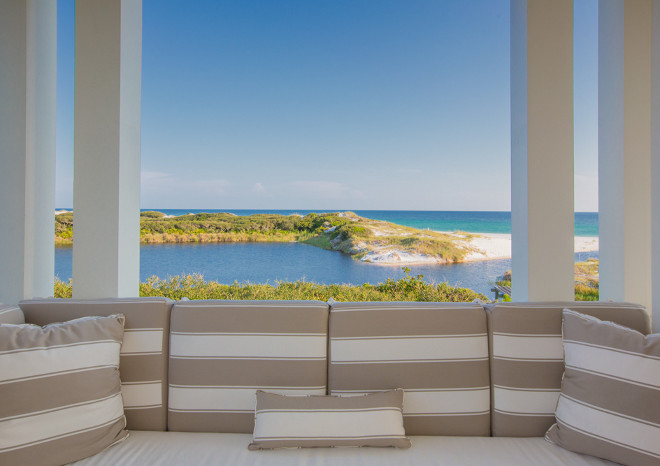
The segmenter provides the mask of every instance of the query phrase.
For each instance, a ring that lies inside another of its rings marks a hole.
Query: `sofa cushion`
[[[124,340],[121,350],[120,373],[122,384],[122,391],[128,428],[134,430],[167,430],[167,356],[168,352],[170,312],[173,302],[164,298],[121,298],[117,299],[83,300],[73,299],[50,299],[28,300],[19,303],[27,322],[43,325],[53,322],[64,321],[90,315],[103,316],[114,314],[123,314],[126,319]]]
[[[613,465],[613,463],[593,457],[574,453],[549,443],[542,438],[451,437],[433,436],[411,437],[412,449],[378,448],[315,448],[248,451],[247,446],[253,437],[249,434],[191,433],[185,432],[133,432],[127,440],[95,456],[76,463],[75,466],[142,466],[147,465],[170,466],[190,465],[201,466],[221,466],[251,465],[274,466],[310,465],[337,466],[374,466],[397,465],[432,466],[511,466],[515,465],[536,466],[580,466]]]
[[[17,306],[0,305],[0,324],[21,324],[25,323],[24,315],[21,309]]]
[[[123,334],[124,316],[118,315],[107,317],[87,317],[64,323],[51,324],[47,326],[0,324],[0,431],[0,464],[13,465],[42,465],[66,463],[90,456],[127,437],[118,368],[120,350]]]
[[[248,448],[252,450],[300,447],[389,447],[410,448],[410,442],[405,436],[402,414],[403,389],[357,396],[287,396],[270,393],[258,390],[253,441]]]
[[[252,433],[254,426],[254,411],[256,403],[256,390],[260,389],[281,394],[313,395],[325,395],[327,390],[327,337],[328,307],[326,303],[310,301],[188,301],[176,303],[172,311],[168,424],[169,430],[180,431]]]
[[[334,395],[367,393],[401,388],[405,389],[404,410],[404,424],[407,435],[490,435],[490,394],[487,331],[485,313],[481,305],[462,303],[373,303],[333,303],[330,312],[329,391]]]
[[[660,334],[645,336],[634,330],[566,309],[563,313],[563,342],[566,365],[556,412],[557,423],[552,426],[546,435],[546,439],[572,451],[588,454],[630,465],[660,465]]]
[[[559,395],[564,364],[561,334],[562,310],[566,307],[629,327],[646,334],[650,331],[650,317],[644,307],[636,304],[595,302],[547,302],[543,303],[499,303],[488,311],[491,352],[491,376],[493,395],[492,432],[494,436],[523,436],[541,437],[555,421],[554,413]]]

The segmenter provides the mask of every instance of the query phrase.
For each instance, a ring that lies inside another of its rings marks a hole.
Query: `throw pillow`
[[[258,390],[253,442],[248,447],[252,450],[294,447],[319,447],[360,446],[410,448],[410,442],[405,436],[402,413],[403,397],[403,390],[396,390],[357,396],[285,396]]]
[[[637,331],[566,309],[563,312],[563,341],[565,356],[565,371],[556,412],[556,423],[547,432],[546,439],[569,450],[594,456],[629,465],[656,465],[660,463],[660,334],[645,336]]]
[[[115,315],[107,317],[88,317],[42,327],[29,324],[16,325],[0,324],[0,422],[0,464],[19,464],[40,465],[69,463],[95,454],[127,437],[118,369],[120,348],[124,329],[124,315]]]

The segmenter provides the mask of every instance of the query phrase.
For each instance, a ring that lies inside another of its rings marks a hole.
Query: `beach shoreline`
[[[482,251],[481,253],[470,253],[465,259],[465,261],[501,259],[511,259],[511,234],[481,234],[475,234],[471,244],[478,249]],[[595,236],[574,236],[574,252],[590,252],[599,250],[599,237]]]
[[[511,234],[495,233],[478,233],[438,231],[442,233],[454,237],[456,241],[463,244],[472,250],[460,262],[468,262],[507,259],[511,259]],[[359,260],[372,264],[386,266],[419,265],[441,264],[446,263],[436,258],[422,254],[416,254],[400,249],[384,248],[380,251],[372,251]],[[575,236],[574,243],[574,252],[590,252],[599,250],[599,236]]]

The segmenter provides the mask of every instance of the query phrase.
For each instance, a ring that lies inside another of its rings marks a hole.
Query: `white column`
[[[569,0],[511,0],[511,72],[512,254],[512,282],[513,299],[518,301],[561,300],[574,300],[574,290],[573,103],[573,2]]]
[[[660,333],[660,0],[653,0],[652,62],[652,129],[651,133],[652,181],[652,242],[651,246],[652,252],[652,293],[653,333]]]
[[[599,192],[600,270],[600,300],[631,301],[651,307],[651,88],[652,0],[623,1],[617,0],[601,0],[599,8]]]
[[[141,80],[142,0],[76,0],[74,182],[73,295],[78,298],[137,296],[139,280],[139,201],[140,179],[140,114]]]
[[[57,5],[55,1],[25,0],[2,0],[0,4],[0,267],[0,302],[15,303],[24,298],[53,296],[54,277],[55,146]]]

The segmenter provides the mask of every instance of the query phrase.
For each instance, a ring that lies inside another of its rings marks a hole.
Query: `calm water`
[[[144,281],[154,275],[164,278],[170,275],[200,273],[208,280],[216,280],[222,283],[245,282],[274,284],[279,280],[285,281],[306,280],[324,284],[339,283],[359,284],[366,283],[376,284],[390,278],[402,278],[404,274],[399,266],[380,266],[362,263],[336,251],[329,251],[300,243],[228,243],[224,244],[184,244],[142,245],[140,280]],[[490,290],[493,281],[511,267],[511,259],[504,259],[451,265],[430,265],[410,266],[413,275],[422,274],[427,281],[444,282],[469,288],[492,297]],[[58,277],[66,281],[71,277],[72,248],[56,248],[55,264]],[[576,260],[585,260],[590,257],[599,257],[596,253],[576,253]]]

